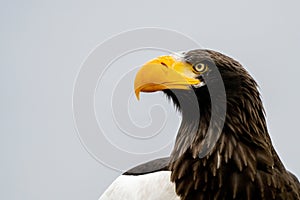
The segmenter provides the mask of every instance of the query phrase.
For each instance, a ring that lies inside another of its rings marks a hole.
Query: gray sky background
[[[300,178],[299,143],[299,128],[300,97],[299,86],[300,18],[298,1],[231,1],[222,2],[210,1],[161,1],[155,0],[146,2],[138,1],[111,1],[106,3],[99,1],[72,1],[68,0],[58,1],[12,1],[0,1],[0,89],[1,93],[0,116],[0,199],[14,200],[19,199],[25,200],[48,199],[96,200],[110,183],[121,173],[110,169],[95,160],[82,146],[76,132],[72,111],[72,95],[74,82],[83,61],[96,46],[108,38],[123,31],[139,27],[158,27],[176,30],[193,38],[204,47],[223,52],[239,60],[257,80],[260,86],[266,111],[269,128],[273,143],[286,167]],[[135,56],[130,56],[115,63],[117,65],[131,61]],[[173,112],[173,108],[165,102],[167,111]],[[174,134],[178,124],[172,123]],[[137,54],[138,60],[142,62],[141,54]],[[153,94],[159,99],[165,99],[161,96]],[[101,107],[99,99],[97,110]],[[136,119],[144,115],[139,113]],[[138,101],[131,101],[134,106]],[[100,99],[99,92],[95,96]],[[148,97],[144,100],[149,101]]]

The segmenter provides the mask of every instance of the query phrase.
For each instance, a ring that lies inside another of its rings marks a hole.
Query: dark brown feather
[[[273,147],[268,132],[265,119],[265,114],[256,83],[244,68],[235,60],[215,51],[207,50],[193,50],[185,54],[186,61],[192,64],[198,63],[206,60],[216,65],[222,77],[226,91],[226,102],[227,108],[224,127],[216,127],[221,128],[222,132],[216,144],[206,156],[202,157],[197,155],[211,144],[212,139],[211,133],[207,133],[211,115],[212,106],[216,106],[217,110],[223,110],[216,105],[211,105],[212,98],[221,98],[217,95],[211,96],[206,86],[199,88],[192,88],[193,91],[174,91],[166,90],[164,91],[173,101],[182,113],[182,123],[179,129],[171,159],[169,170],[171,170],[171,181],[175,182],[176,186],[176,191],[182,200],[205,199],[214,199],[218,200],[225,199],[268,199],[289,200],[300,199],[300,185],[298,179],[286,170]],[[194,113],[193,106],[201,108],[200,118],[193,119]],[[190,96],[194,91],[197,96],[197,105],[192,105],[196,102],[191,101]],[[210,74],[205,78],[212,84],[214,84],[215,77]]]
[[[153,160],[143,164],[137,166],[131,169],[124,173],[122,174],[125,175],[141,175],[155,172],[162,171],[168,171],[169,167],[170,157],[164,157],[166,158],[161,158]]]

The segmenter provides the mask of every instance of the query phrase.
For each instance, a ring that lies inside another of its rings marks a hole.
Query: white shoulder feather
[[[171,171],[158,171],[160,172],[151,173],[143,175],[134,176],[130,175],[122,175],[117,178],[108,188],[102,195],[99,200],[180,200],[175,191],[175,184],[170,181],[170,177]]]

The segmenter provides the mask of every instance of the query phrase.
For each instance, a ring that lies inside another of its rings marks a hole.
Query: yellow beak
[[[167,89],[181,89],[186,90],[190,89],[191,85],[199,84],[200,80],[195,78],[189,77],[193,74],[191,65],[185,62],[179,61],[174,58],[175,57],[169,56],[161,56],[147,63],[137,72],[136,77],[134,82],[134,86],[135,92],[137,99],[139,99],[140,92],[152,92],[159,91]]]

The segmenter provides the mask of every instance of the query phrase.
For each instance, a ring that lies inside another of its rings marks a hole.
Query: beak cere
[[[137,72],[134,84],[135,93],[138,100],[140,92],[150,92],[161,91],[167,89],[179,89],[186,90],[190,89],[190,85],[196,85],[200,83],[199,79],[187,77],[184,72],[191,69],[191,65],[187,63],[177,61],[170,56],[162,56],[147,63]]]

